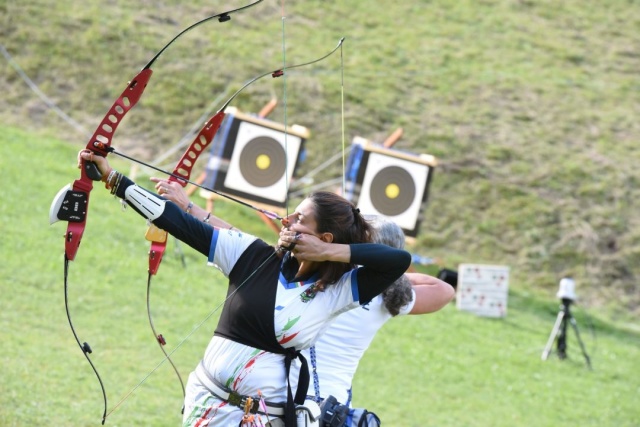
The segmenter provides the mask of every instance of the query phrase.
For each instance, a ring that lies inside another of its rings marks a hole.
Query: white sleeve
[[[244,252],[257,238],[249,234],[247,234],[235,229],[221,229],[215,228],[212,237],[208,259],[208,264],[217,267],[227,278],[237,261]]]
[[[360,306],[358,300],[357,273],[357,269],[353,269],[346,273],[333,285],[327,286],[324,292],[329,299],[330,312],[335,316]]]

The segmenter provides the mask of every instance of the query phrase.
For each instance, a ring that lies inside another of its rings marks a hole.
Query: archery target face
[[[282,203],[286,200],[288,184],[291,180],[302,141],[300,137],[287,133],[285,145],[285,136],[283,132],[261,126],[248,122],[241,122],[239,126],[234,149],[230,159],[229,168],[224,181],[224,186],[230,189],[263,197]]]
[[[412,230],[416,227],[428,179],[429,169],[427,165],[385,155],[371,151],[362,183],[360,195],[358,199],[358,207],[364,214],[381,215],[395,222],[405,230]]]

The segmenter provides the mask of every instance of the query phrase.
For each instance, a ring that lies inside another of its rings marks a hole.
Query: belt
[[[248,402],[252,402],[249,407],[249,412],[254,414],[259,413],[275,416],[284,416],[284,405],[266,402],[261,411],[260,399],[249,396],[243,396],[219,383],[216,379],[211,377],[201,361],[198,365],[195,371],[195,375],[203,386],[216,397],[244,410]]]

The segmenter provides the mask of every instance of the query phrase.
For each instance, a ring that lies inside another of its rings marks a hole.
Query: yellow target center
[[[400,189],[398,185],[394,184],[390,184],[386,186],[385,191],[385,195],[390,199],[394,199],[398,197],[400,193]]]
[[[265,170],[269,168],[271,162],[269,156],[264,154],[262,154],[257,157],[256,162],[256,166],[261,170]]]

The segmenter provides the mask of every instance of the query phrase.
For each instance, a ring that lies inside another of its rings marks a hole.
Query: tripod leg
[[[577,325],[577,323],[573,317],[572,315],[570,318],[570,322],[575,332],[584,357],[586,361],[586,363],[589,369],[593,369],[591,367],[590,359],[587,353],[584,345],[582,340],[581,339]]]
[[[564,312],[559,312],[555,323],[544,350],[542,354],[542,360],[547,360],[554,342],[560,330],[560,327],[563,321],[564,316]]]
[[[565,307],[563,318],[561,324],[560,330],[557,341],[557,345],[558,355],[560,359],[566,359],[567,355],[566,351],[567,349],[567,335],[568,321],[570,314]]]

